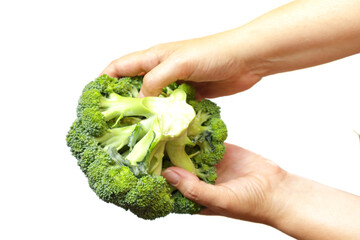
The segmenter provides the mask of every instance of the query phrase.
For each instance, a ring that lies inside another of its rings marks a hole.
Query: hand
[[[237,34],[234,30],[202,38],[162,44],[143,51],[136,52],[122,57],[114,61],[105,68],[103,72],[113,77],[130,76],[145,74],[140,95],[147,96],[156,96],[160,94],[163,88],[169,84],[178,80],[191,81],[196,88],[199,96],[206,98],[223,96],[233,94],[248,89],[261,79],[261,76],[253,71],[254,66],[248,62],[245,56],[245,51],[238,51],[240,42],[237,41]]]
[[[175,167],[170,167],[163,172],[163,176],[186,197],[206,207],[201,213],[205,215],[220,215],[243,220],[262,223],[272,226],[297,239],[359,239],[360,233],[360,197],[344,192],[286,172],[271,161],[249,151],[234,145],[227,144],[225,157],[217,166],[218,178],[214,186],[201,181],[194,175],[183,169]]]
[[[220,215],[250,221],[266,223],[271,219],[278,210],[274,208],[273,199],[273,195],[279,184],[281,184],[287,173],[271,161],[249,151],[234,145],[226,144],[226,153],[223,159],[217,166],[218,178],[215,185],[207,184],[201,181],[195,176],[183,169],[174,167],[170,167],[163,172],[163,176],[174,186],[180,190],[184,196],[207,207],[200,214],[213,215]]]
[[[144,81],[140,95],[153,96],[160,94],[162,88],[175,81],[179,80],[192,81],[201,97],[208,98],[233,94],[248,89],[264,77],[268,75],[310,67],[343,58],[360,52],[360,33],[359,16],[360,2],[356,0],[340,0],[336,1],[322,0],[313,1],[299,0],[290,3],[266,14],[236,29],[206,37],[190,40],[161,44],[146,50],[129,54],[114,61],[102,72],[114,77],[129,76],[145,74]]]

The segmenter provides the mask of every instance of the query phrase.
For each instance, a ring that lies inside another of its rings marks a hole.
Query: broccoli
[[[88,179],[89,185],[99,198],[106,202],[114,204],[132,212],[139,217],[145,219],[154,219],[165,216],[171,213],[180,213],[195,214],[201,210],[202,206],[186,198],[177,190],[169,185],[161,175],[164,169],[171,166],[181,167],[195,174],[203,181],[214,184],[217,177],[215,165],[221,160],[225,152],[224,142],[227,136],[227,130],[224,123],[220,118],[220,108],[214,103],[209,100],[197,101],[195,89],[189,84],[185,83],[181,84],[173,83],[163,89],[159,97],[137,98],[142,82],[142,77],[134,77],[112,78],[107,75],[103,75],[86,85],[78,102],[76,119],[70,128],[66,138],[68,145],[80,168]]]

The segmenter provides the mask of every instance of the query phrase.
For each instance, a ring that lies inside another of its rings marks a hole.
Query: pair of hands
[[[360,29],[359,20],[360,2],[356,0],[297,0],[270,12],[239,28],[207,37],[158,45],[149,49],[129,54],[112,62],[103,72],[113,77],[141,75],[145,74],[140,96],[157,96],[165,86],[177,80],[190,81],[196,88],[200,98],[210,98],[234,94],[248,89],[267,75],[318,65],[352,55],[360,52]],[[268,224],[298,239],[360,239],[360,197],[290,174],[269,160],[249,151],[234,145],[227,144],[224,159],[217,165],[218,177],[215,185],[206,184],[190,173],[181,168],[171,167],[163,172],[164,177],[187,197],[205,206],[201,214],[218,215]]]
[[[112,62],[103,72],[113,77],[126,76],[131,76],[145,73],[143,84],[140,95],[147,96],[157,96],[165,86],[177,80],[191,81],[196,88],[200,97],[217,97],[236,93],[248,89],[261,79],[261,76],[253,72],[241,56],[232,50],[236,47],[231,45],[234,36],[226,32],[205,38],[158,45],[147,50],[133,53],[120,58]],[[235,218],[261,222],[267,221],[272,200],[272,193],[286,173],[267,159],[234,145],[227,144],[225,157],[217,166],[218,178],[215,185],[206,184],[192,174],[181,168],[172,167],[164,171],[163,175],[169,183],[176,187],[187,197],[207,207],[200,213],[208,215],[221,215]]]

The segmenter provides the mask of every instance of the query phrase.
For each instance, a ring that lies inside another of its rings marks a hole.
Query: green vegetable
[[[199,212],[202,207],[186,198],[178,191],[170,186],[160,174],[164,169],[171,166],[181,167],[195,174],[203,181],[214,184],[217,177],[215,165],[221,160],[225,152],[224,142],[227,136],[226,126],[220,118],[220,109],[216,104],[208,100],[199,101],[195,99],[196,92],[192,86],[185,83],[180,85],[174,83],[163,89],[162,94],[158,97],[136,98],[142,84],[142,77],[126,77],[118,79],[103,75],[85,86],[78,103],[77,116],[67,135],[67,144],[78,161],[78,165],[87,177],[90,186],[99,197],[106,202],[112,203],[132,212],[142,219],[154,219],[165,216],[170,213],[183,213],[194,214]]]

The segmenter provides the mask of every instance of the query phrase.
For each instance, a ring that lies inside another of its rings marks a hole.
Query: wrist
[[[272,205],[264,223],[273,227],[297,239],[357,239],[360,233],[360,228],[358,223],[360,218],[360,197],[326,186],[316,182],[293,174],[287,173],[283,180],[277,187],[272,197]]]
[[[294,202],[295,193],[297,188],[298,188],[301,181],[300,177],[290,173],[286,172],[282,180],[278,185],[274,191],[272,195],[271,202],[267,215],[265,217],[265,224],[269,225],[278,229],[282,229],[282,227],[288,220],[288,218],[292,218],[292,213],[291,209],[294,207],[294,203],[296,203],[296,199]]]
[[[265,33],[260,29],[257,29],[257,26],[250,23],[235,29],[230,30],[233,39],[236,39],[236,46],[232,49],[237,49],[233,53],[240,63],[242,68],[245,68],[245,72],[252,76],[258,76],[260,79],[271,74],[275,73],[273,68],[272,59],[269,49],[269,44],[265,36],[260,36]]]

